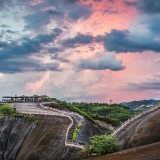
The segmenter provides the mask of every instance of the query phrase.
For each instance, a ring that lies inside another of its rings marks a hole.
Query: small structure
[[[111,105],[113,100],[110,100],[110,105]]]
[[[3,96],[2,98],[2,102],[40,102],[44,100],[45,99],[51,98],[49,96],[45,95],[38,96],[40,95],[26,96],[24,95],[20,96],[14,95],[16,96]]]

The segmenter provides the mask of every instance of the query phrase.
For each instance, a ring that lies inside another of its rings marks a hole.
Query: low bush
[[[11,116],[17,112],[14,110],[14,107],[7,104],[4,105],[3,104],[0,108],[0,114],[6,116]]]
[[[91,138],[91,144],[92,142],[91,148],[91,152],[101,154],[103,155],[119,151],[121,150],[121,147],[119,142],[117,142],[116,137],[108,135],[104,134],[106,135],[102,135],[98,136],[97,135]]]
[[[34,115],[30,114],[26,115],[25,114],[24,118],[31,123],[37,123],[38,122],[35,117]]]
[[[77,157],[79,157],[76,159],[83,159],[91,157],[91,154],[90,147],[89,147],[86,145],[81,147],[83,148],[77,153]]]
[[[79,123],[78,125],[78,129],[82,127],[82,123]]]
[[[25,116],[21,113],[17,113],[19,112],[12,114],[13,117],[19,118],[23,118]]]

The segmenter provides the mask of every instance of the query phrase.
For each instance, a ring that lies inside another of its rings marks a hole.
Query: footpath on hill
[[[159,160],[160,158],[160,113],[160,109],[158,109],[148,115],[147,115],[136,121],[124,130],[118,135],[118,138],[120,142],[124,148],[130,148],[115,153],[102,156],[89,158],[88,160]]]

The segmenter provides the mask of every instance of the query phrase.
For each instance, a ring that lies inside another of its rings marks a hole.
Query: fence
[[[80,116],[81,119],[81,117],[84,118],[82,116],[77,114],[73,112],[59,111],[61,110],[53,109],[59,112],[58,113],[54,112],[57,113],[54,115],[57,115],[69,118],[71,120],[71,124],[68,126],[66,134],[65,142],[65,146],[69,146],[78,148],[82,148],[82,146],[80,144],[71,142],[68,142],[68,137],[69,131],[71,128],[73,124],[73,120],[70,115],[73,114]],[[45,107],[42,105],[47,103],[41,103],[40,106],[44,108],[48,108],[50,107]]]
[[[131,118],[126,121],[120,126],[116,129],[112,135],[115,136],[119,134],[122,130],[133,122],[147,115],[148,115],[154,111],[160,108],[160,106],[156,106],[158,107],[155,107],[150,110],[143,112],[140,114],[136,116]]]

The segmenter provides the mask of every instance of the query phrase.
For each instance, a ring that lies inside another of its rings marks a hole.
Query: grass
[[[77,137],[78,132],[78,128],[76,128],[73,133],[73,137],[72,140],[75,141]]]

